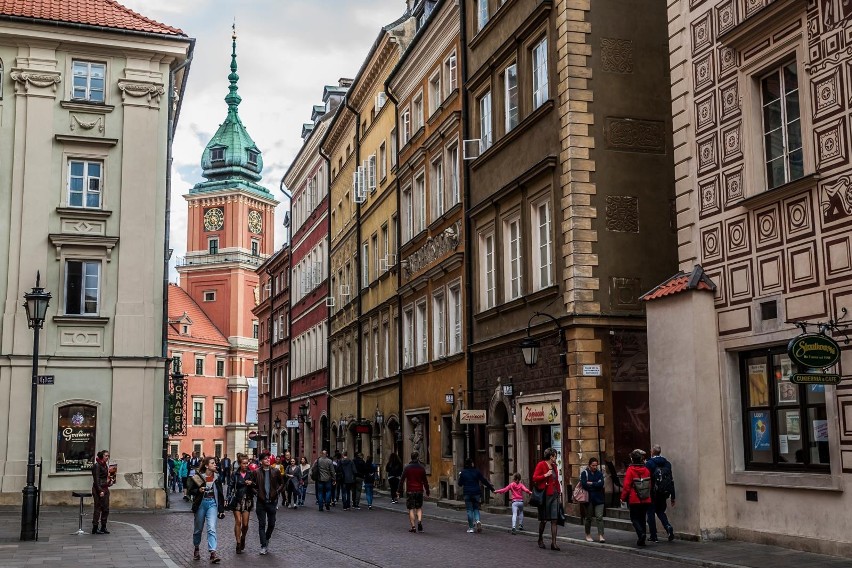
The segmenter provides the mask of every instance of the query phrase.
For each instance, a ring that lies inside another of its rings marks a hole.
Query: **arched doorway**
[[[396,453],[405,464],[407,460],[402,455],[402,434],[399,420],[396,416],[392,416],[388,419],[385,434],[386,438],[385,447],[390,448],[392,453]],[[388,455],[385,461],[387,461]]]
[[[487,427],[490,463],[489,472],[489,478],[494,487],[503,487],[508,484],[515,467],[515,433],[514,418],[511,410],[511,402],[503,393],[499,384],[490,400],[488,423]],[[505,493],[500,501],[505,505],[509,504],[509,495]]]
[[[326,450],[330,455],[331,453],[330,426],[328,417],[324,414],[320,419],[320,424],[321,446],[320,450]]]

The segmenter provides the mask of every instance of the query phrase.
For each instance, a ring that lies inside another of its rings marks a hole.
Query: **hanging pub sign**
[[[835,341],[826,335],[818,334],[803,334],[792,339],[788,345],[788,354],[793,362],[806,369],[825,368],[835,365],[840,360],[840,347]]]
[[[187,379],[174,379],[171,385],[172,389],[169,395],[169,411],[168,430],[170,435],[175,436],[186,435],[186,409],[187,401],[186,399]]]
[[[465,409],[459,410],[459,424],[487,424],[487,410]]]

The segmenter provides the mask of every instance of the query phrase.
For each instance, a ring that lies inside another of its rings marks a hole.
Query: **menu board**
[[[57,437],[56,472],[91,471],[96,453],[97,407],[81,404],[76,404],[60,407],[57,426]]]

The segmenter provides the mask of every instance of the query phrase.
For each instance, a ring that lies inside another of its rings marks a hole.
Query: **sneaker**
[[[477,533],[481,533],[482,531],[481,521],[476,521],[476,531]]]
[[[476,531],[472,528],[468,528],[466,532],[469,533],[473,533]]]
[[[675,536],[673,528],[671,526],[667,528],[668,537],[668,541],[670,542],[674,540]]]
[[[413,533],[417,532],[416,531],[416,528],[412,526],[409,530],[408,532]]]
[[[356,510],[360,510],[361,508],[360,506],[356,506],[354,507]]]
[[[193,556],[193,560],[199,560],[201,559],[199,547],[195,547],[194,550]]]
[[[267,555],[268,551],[267,547],[261,547],[260,551],[260,555]]]
[[[373,506],[372,505],[368,505],[368,510],[372,510]]]
[[[651,542],[657,543],[659,542],[657,537],[652,537],[647,540]]]
[[[525,530],[524,529],[524,527],[522,524],[518,526],[518,530],[521,531]]]
[[[396,504],[399,502],[396,500],[392,500],[391,502],[392,504]]]
[[[516,535],[517,533],[517,531],[515,527],[514,526],[511,530],[511,534]]]
[[[328,504],[325,505],[325,510],[328,511],[330,511],[330,508]]]
[[[424,531],[423,527],[422,522],[418,522],[417,529],[420,532],[424,532]]]
[[[603,535],[599,535],[599,541],[600,543],[604,543],[606,542],[604,537]]]
[[[593,542],[593,540],[590,534],[586,534],[585,536],[585,540],[588,542]]]
[[[210,563],[216,564],[220,563],[221,559],[217,554],[215,551],[211,551],[210,554]]]

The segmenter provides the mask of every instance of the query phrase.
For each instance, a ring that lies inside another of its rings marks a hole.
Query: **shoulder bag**
[[[587,473],[584,469],[581,473],[580,479],[575,487],[574,487],[572,495],[572,499],[574,503],[585,504],[589,502],[589,496],[588,491],[583,488],[582,483],[582,476]]]

